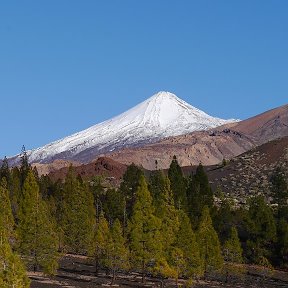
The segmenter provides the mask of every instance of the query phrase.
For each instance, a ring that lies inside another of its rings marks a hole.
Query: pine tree
[[[158,207],[163,197],[163,191],[165,188],[165,176],[162,170],[156,170],[155,171],[151,171],[151,173],[149,179],[149,183],[148,188],[150,192],[153,199],[153,203],[154,207]]]
[[[8,195],[8,191],[6,185],[6,177],[2,179],[0,187],[0,203],[1,207],[0,212],[0,287],[7,288],[13,287],[18,288],[25,288],[30,286],[29,284],[30,282],[28,278],[24,267],[21,261],[19,256],[12,251],[11,244],[15,242],[14,221],[11,208],[10,201]]]
[[[157,190],[157,196],[154,194],[156,198],[154,202],[154,207],[156,207],[155,212],[155,216],[161,219],[161,232],[163,240],[163,251],[165,251],[167,256],[170,252],[169,250],[176,240],[176,236],[179,229],[179,225],[178,212],[175,207],[174,202],[173,193],[170,187],[170,182],[168,177],[166,177],[162,171],[157,171],[157,178],[154,179],[153,185],[149,185],[154,192]]]
[[[63,192],[61,219],[61,226],[63,230],[64,238],[63,240],[65,249],[70,252],[86,254],[93,239],[93,228],[95,224],[95,212],[93,195],[85,183],[83,183],[81,179],[75,177],[71,166],[66,177]]]
[[[277,264],[283,266],[283,267],[287,267],[288,261],[288,225],[287,221],[283,218],[282,218],[278,221],[277,230],[277,243],[276,250],[277,254],[278,262]]]
[[[213,218],[213,222],[215,229],[217,232],[219,236],[221,243],[224,243],[228,238],[230,234],[231,227],[232,227],[235,221],[235,219],[232,208],[232,203],[228,199],[224,199],[221,203],[220,207],[214,209],[215,213],[215,214]]]
[[[224,243],[223,250],[224,258],[225,262],[226,282],[227,284],[229,277],[230,274],[238,274],[244,271],[241,266],[237,265],[243,263],[243,259],[242,255],[243,251],[241,245],[238,235],[237,229],[233,226],[231,230],[230,238]]]
[[[125,199],[122,193],[121,193],[117,190],[113,188],[114,189],[108,189],[106,192],[105,198],[103,202],[103,209],[107,218],[111,222],[117,219],[121,219],[122,223],[124,223],[124,219]]]
[[[123,196],[125,200],[125,214],[127,215],[127,219],[130,219],[132,212],[133,207],[136,199],[136,192],[138,188],[140,177],[143,176],[143,171],[133,163],[132,164],[128,166],[126,171],[123,176],[123,180],[120,185],[119,191]],[[126,222],[125,221],[124,226],[126,226]]]
[[[288,220],[288,184],[284,170],[280,167],[277,167],[272,175],[270,180],[271,184],[271,190],[274,202],[278,205],[278,219],[283,218],[281,217],[286,217],[286,220]]]
[[[22,197],[21,184],[21,178],[19,169],[16,167],[14,167],[11,172],[11,176],[10,191],[10,198],[13,216],[14,216],[15,222],[18,222],[18,216],[20,201]]]
[[[172,251],[171,249],[170,264],[174,272],[176,285],[178,288],[178,281],[180,276],[184,273],[186,266],[184,255],[183,251],[179,248],[175,247],[173,247]]]
[[[195,175],[193,175],[189,182],[187,190],[187,194],[188,208],[190,218],[194,227],[198,225],[204,206],[212,207],[214,202],[212,190],[210,186],[208,177],[201,163],[200,165],[197,167]]]
[[[18,233],[20,243],[19,251],[33,267],[34,271],[38,270],[39,268],[43,268],[45,273],[50,274],[54,274],[58,265],[57,238],[46,203],[41,198],[39,191],[39,187],[35,179],[33,172],[29,170],[23,186],[23,196],[19,213],[19,223],[17,231]]]
[[[177,234],[179,230],[179,221],[178,212],[175,207],[173,193],[170,187],[170,182],[169,178],[164,175],[163,171],[158,170],[153,172],[150,178],[150,183],[149,187],[152,192],[153,198],[153,203],[155,208],[155,214],[161,221],[161,227],[160,231],[162,239],[162,243],[163,255],[157,261],[155,269],[164,277],[172,277],[176,279],[176,283],[179,276],[182,271],[182,264],[180,265],[181,260],[178,256],[183,254],[180,249],[174,246],[177,238]]]
[[[95,176],[90,182],[90,188],[92,192],[94,199],[94,205],[96,213],[96,219],[99,219],[100,214],[103,212],[103,205],[106,200],[105,193],[106,195],[105,189],[103,183],[103,177],[101,176]]]
[[[116,274],[119,270],[123,269],[127,269],[129,267],[128,262],[129,252],[125,244],[125,240],[123,236],[123,230],[121,226],[120,222],[117,218],[111,229],[109,244],[108,243],[109,255],[108,266],[112,271],[112,275],[113,275],[111,284],[113,285],[116,279]]]
[[[26,288],[30,287],[30,281],[26,274],[26,271],[22,262],[21,261],[19,256],[13,252],[9,243],[8,238],[6,232],[6,227],[2,226],[3,222],[2,215],[0,215],[0,288],[8,288],[12,287],[17,288]]]
[[[100,265],[103,266],[107,266],[108,252],[109,236],[110,238],[109,229],[109,225],[103,213],[101,213],[93,231],[93,238],[92,245],[90,245],[89,249],[89,253],[90,257],[93,257],[95,265],[95,276],[98,276]]]
[[[133,207],[131,219],[128,228],[130,232],[130,245],[132,261],[133,265],[138,268],[141,268],[142,272],[142,281],[145,282],[145,270],[153,270],[153,263],[156,267],[156,262],[160,257],[162,253],[161,240],[161,236],[159,231],[161,227],[161,220],[154,215],[154,208],[152,204],[152,198],[147,186],[144,176],[140,176],[139,186],[136,193],[136,199],[135,204]]]
[[[14,241],[15,241],[15,236],[14,227],[15,225],[11,207],[11,205],[9,197],[9,191],[8,193],[6,178],[2,178],[0,185],[0,206],[1,204],[0,215],[1,227],[4,227],[5,230],[10,244]]]
[[[21,160],[20,164],[20,177],[21,187],[23,187],[24,182],[28,174],[28,173],[31,169],[30,165],[29,164],[28,156],[24,145],[23,144],[20,156]]]
[[[187,208],[186,184],[186,182],[182,172],[182,170],[178,163],[176,156],[174,155],[168,171],[168,176],[171,184],[171,188],[173,192],[175,205],[178,209],[180,208],[184,210],[188,209]]]
[[[200,255],[199,245],[197,242],[196,236],[192,229],[191,223],[189,218],[184,211],[179,211],[180,228],[177,234],[177,239],[175,245],[176,247],[180,248],[183,252],[184,257],[185,261],[185,265],[184,276],[192,278],[202,276],[204,271],[203,261]]]
[[[6,178],[7,183],[11,182],[10,181],[10,176],[11,178],[10,171],[8,161],[6,157],[7,156],[5,156],[2,163],[0,170],[0,181],[2,178]]]
[[[261,257],[270,257],[272,249],[276,239],[276,226],[275,221],[272,210],[267,204],[262,196],[258,196],[250,199],[249,203],[249,207],[248,214],[245,224],[246,231],[248,235],[247,246],[246,251],[246,257],[251,261],[255,263],[259,263]]]
[[[212,222],[209,211],[209,207],[205,206],[201,215],[199,227],[197,233],[197,241],[199,245],[201,258],[204,264],[204,272],[205,274],[210,271],[216,271],[221,269],[223,265],[223,259],[221,253],[221,248],[219,239],[217,234],[213,227]]]

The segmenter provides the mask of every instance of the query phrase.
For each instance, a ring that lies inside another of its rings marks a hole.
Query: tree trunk
[[[230,272],[226,271],[225,278],[225,282],[227,285],[229,278],[229,273]]]
[[[111,285],[114,285],[115,284],[116,276],[116,269],[113,269],[113,273],[112,278]]]
[[[38,269],[38,260],[36,252],[34,250],[34,257],[33,270],[35,273]]]
[[[95,257],[95,276],[97,277],[99,273],[99,264],[98,257]]]
[[[145,262],[143,259],[142,264],[142,283],[145,283]]]

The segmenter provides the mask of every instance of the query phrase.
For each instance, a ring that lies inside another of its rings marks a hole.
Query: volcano
[[[95,125],[87,129],[46,145],[40,148],[27,151],[30,163],[50,163],[57,159],[74,160],[84,163],[88,163],[96,157],[104,153],[110,152],[129,147],[138,147],[149,143],[153,143],[167,137],[181,135],[197,131],[205,130],[236,121],[235,119],[225,120],[211,116],[185,102],[172,93],[161,91],[136,106],[121,114],[111,119]],[[19,154],[11,159],[13,165],[19,161]]]

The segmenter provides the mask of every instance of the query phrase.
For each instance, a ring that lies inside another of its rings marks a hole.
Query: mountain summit
[[[161,91],[129,110],[111,119],[95,125],[87,129],[46,145],[38,149],[27,151],[30,162],[48,163],[56,159],[63,159],[74,160],[82,162],[89,162],[98,155],[126,147],[136,146],[140,146],[147,143],[151,143],[169,136],[175,136],[216,127],[229,122],[233,122],[236,120],[225,120],[213,117],[190,105],[173,94],[168,92]],[[17,161],[18,155],[13,159]]]

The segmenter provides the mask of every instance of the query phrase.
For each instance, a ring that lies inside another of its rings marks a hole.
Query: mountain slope
[[[157,169],[167,169],[171,162],[174,155],[176,155],[180,166],[198,165],[200,162],[204,165],[213,165],[218,163],[224,159],[230,159],[255,147],[254,142],[248,137],[243,134],[224,128],[219,127],[208,131],[196,131],[192,133],[168,138],[155,143],[149,144],[142,147],[135,147],[123,149],[118,151],[105,154],[105,156],[115,160],[116,161],[128,165],[132,163],[142,166],[146,169],[151,170],[156,169],[155,159],[157,161]]]
[[[239,132],[250,136],[259,145],[275,139],[280,138],[284,136],[288,136],[288,105],[283,105],[283,106],[273,109],[263,113],[256,116],[240,122],[235,125],[232,129]]]
[[[31,151],[27,151],[30,162],[47,163],[51,162],[56,159],[62,159],[73,160],[87,163],[100,154],[120,149],[125,147],[138,146],[144,144],[151,143],[169,136],[174,136],[211,128],[227,123],[235,121],[236,120],[224,120],[210,116],[198,109],[188,104],[173,94],[168,92],[159,92],[150,98],[124,113],[111,119],[91,127],[85,130]],[[11,160],[12,164],[18,161],[18,155]]]
[[[224,159],[230,159],[243,153],[261,144],[283,137],[288,136],[288,105],[284,105],[242,121],[235,123],[226,124],[206,131],[194,132],[189,134],[172,137],[141,147],[134,147],[106,154],[106,156],[125,164],[135,163],[142,166],[147,169],[155,169],[155,160],[157,160],[157,168],[162,169],[168,168],[171,162],[173,155],[177,156],[178,161],[181,166],[197,165],[201,162],[204,165],[213,165],[218,163]]]
[[[224,167],[207,167],[209,179],[214,189],[220,187],[223,192],[227,193],[240,201],[244,201],[248,197],[259,193],[269,195],[269,181],[277,166],[281,167],[288,177],[288,137],[284,137],[279,139],[268,142],[244,153],[233,159]]]

